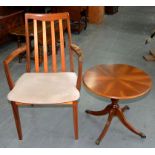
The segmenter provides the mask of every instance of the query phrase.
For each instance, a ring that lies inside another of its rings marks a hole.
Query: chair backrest
[[[50,71],[57,72],[58,70],[57,63],[56,44],[56,33],[57,33],[59,38],[60,44],[61,65],[61,71],[64,72],[66,71],[66,61],[65,56],[64,37],[64,28],[65,26],[68,32],[68,43],[69,53],[70,67],[70,71],[74,71],[73,57],[73,53],[70,47],[71,43],[71,39],[70,20],[69,13],[65,13],[47,14],[36,14],[26,13],[25,16],[25,31],[26,35],[27,55],[27,71],[30,72],[30,36],[32,36],[31,32],[30,31],[30,21],[34,23],[32,25],[33,27],[33,31],[32,31],[34,39],[34,51],[35,67],[35,71],[38,72],[40,71],[39,60],[39,48],[40,35],[41,37],[43,54],[43,58],[44,72],[48,72]],[[47,34],[48,36],[50,35],[51,48],[52,66],[51,68],[48,68],[48,54],[47,43],[48,45]]]

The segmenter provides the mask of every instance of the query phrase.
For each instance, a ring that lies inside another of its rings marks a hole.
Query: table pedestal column
[[[111,123],[114,116],[117,116],[123,125],[127,128],[134,133],[138,135],[142,138],[146,138],[145,134],[136,129],[129,123],[125,117],[124,113],[123,112],[130,109],[129,108],[128,106],[125,106],[122,108],[121,109],[118,103],[118,100],[116,99],[111,99],[112,103],[105,107],[106,108],[100,111],[92,111],[88,110],[84,111],[88,114],[90,114],[96,116],[102,116],[107,114],[109,115],[107,121],[103,130],[100,135],[96,141],[96,144],[99,145],[101,140],[102,140],[109,128]]]

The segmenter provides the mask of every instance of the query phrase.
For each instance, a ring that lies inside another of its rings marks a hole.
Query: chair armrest
[[[76,86],[79,91],[81,87],[82,77],[82,71],[83,57],[83,53],[81,49],[76,45],[75,44],[71,44],[71,46],[70,46],[72,51],[74,51],[78,57],[78,77]]]
[[[20,54],[26,52],[26,45],[24,45],[20,47],[15,50],[9,55],[8,55],[4,61],[3,62],[5,72],[7,80],[10,90],[13,89],[14,85],[14,83],[12,79],[11,73],[9,67],[9,63]]]

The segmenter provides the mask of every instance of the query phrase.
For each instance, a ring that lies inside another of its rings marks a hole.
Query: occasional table
[[[107,121],[103,130],[100,135],[96,141],[97,146],[103,138],[108,130],[112,120],[114,116],[117,116],[123,125],[127,128],[134,133],[138,135],[142,138],[146,138],[145,134],[133,127],[127,120],[123,112],[129,109],[127,105],[122,108],[118,105],[119,100],[133,99],[142,96],[147,93],[151,89],[152,83],[151,79],[148,74],[147,74],[143,71],[133,66],[128,65],[124,64],[103,64],[91,68],[86,71],[84,75],[83,80],[84,85],[90,92],[99,96],[104,97],[111,99],[111,103],[102,110],[98,111],[94,111],[86,110],[86,113],[89,114],[96,116],[100,116],[108,114],[109,115]]]

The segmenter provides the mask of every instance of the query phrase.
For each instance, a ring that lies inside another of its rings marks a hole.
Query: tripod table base
[[[121,109],[119,105],[118,104],[118,100],[116,99],[111,99],[112,103],[105,107],[106,108],[100,111],[94,111],[86,110],[85,112],[88,114],[96,116],[102,116],[108,114],[108,118],[105,125],[103,130],[98,138],[97,137],[96,144],[99,145],[102,139],[103,139],[109,128],[111,123],[114,116],[117,116],[123,125],[127,128],[134,133],[138,135],[142,138],[146,138],[145,134],[136,129],[129,123],[125,117],[124,113],[123,112],[130,109],[129,108],[127,105],[122,108]]]

